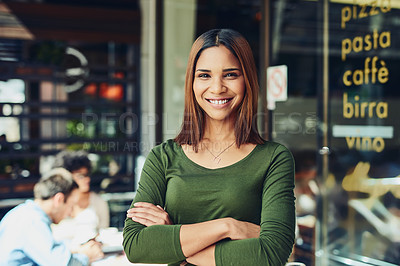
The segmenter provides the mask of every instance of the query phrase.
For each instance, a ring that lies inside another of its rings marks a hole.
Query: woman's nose
[[[220,94],[221,93],[226,92],[227,89],[226,88],[221,78],[214,78],[210,88],[210,91],[216,94]]]

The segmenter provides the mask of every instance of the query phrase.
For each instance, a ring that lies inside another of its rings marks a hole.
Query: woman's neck
[[[235,139],[235,125],[234,121],[231,120],[219,121],[208,119],[205,124],[204,135],[203,139],[207,139],[211,142],[234,141]]]
[[[88,192],[80,192],[79,196],[79,200],[77,205],[75,209],[75,215],[81,211],[82,209],[86,209],[89,205],[90,191]]]
[[[90,191],[86,191],[88,192],[80,192],[79,197],[80,200],[84,200],[89,198],[90,196]]]

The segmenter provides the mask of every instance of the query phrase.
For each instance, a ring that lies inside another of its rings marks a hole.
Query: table
[[[149,264],[133,263],[129,262],[125,255],[123,254],[113,254],[109,255],[106,255],[106,257],[91,264],[93,266],[111,266],[109,265],[116,266],[130,266],[134,265],[139,266],[165,266],[168,264]]]

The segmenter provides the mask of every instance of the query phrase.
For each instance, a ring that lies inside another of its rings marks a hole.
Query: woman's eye
[[[228,73],[227,72],[226,77],[236,77],[239,75],[236,73]]]
[[[211,76],[209,74],[203,73],[201,74],[199,74],[198,77],[201,78],[208,78]]]

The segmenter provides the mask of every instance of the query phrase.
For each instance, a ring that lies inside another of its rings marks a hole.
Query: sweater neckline
[[[249,158],[253,156],[253,155],[259,148],[261,146],[265,144],[256,144],[256,145],[249,154],[248,153],[245,157],[234,163],[223,167],[215,168],[208,168],[201,165],[189,159],[183,150],[182,146],[174,142],[174,144],[178,146],[177,148],[186,162],[200,169],[207,171],[215,171],[224,170],[236,167],[237,166],[248,160]]]

